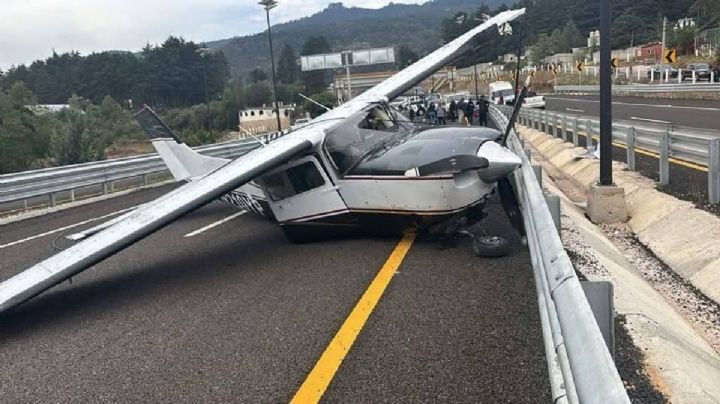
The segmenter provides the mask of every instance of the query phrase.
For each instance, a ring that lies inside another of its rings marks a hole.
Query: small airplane
[[[440,237],[453,237],[482,219],[484,203],[497,187],[511,221],[519,231],[517,203],[507,178],[521,163],[521,159],[504,146],[509,127],[504,133],[491,128],[450,126],[432,127],[417,125],[389,106],[389,102],[461,55],[473,37],[491,27],[502,26],[523,14],[525,8],[500,13],[350,101],[323,114],[294,131],[267,143],[232,161],[200,155],[186,145],[147,106],[136,115],[158,153],[176,180],[187,183],[159,198],[101,225],[69,237],[77,243],[0,284],[0,314],[86,269],[165,226],[180,217],[218,199],[244,210],[262,215],[277,223],[291,242],[313,241],[333,234],[358,232],[375,233],[399,232],[410,226]],[[491,247],[499,238],[478,236],[474,239]]]

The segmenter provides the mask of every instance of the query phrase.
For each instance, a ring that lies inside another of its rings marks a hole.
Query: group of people
[[[475,103],[472,99],[464,99],[458,102],[452,100],[447,107],[443,101],[437,104],[431,102],[426,111],[418,111],[424,114],[427,123],[435,125],[445,125],[449,122],[456,123],[469,126],[474,124],[477,118],[477,125],[483,126],[487,126],[487,118],[489,103],[482,95]],[[411,121],[415,117],[415,113],[411,107],[410,112]]]

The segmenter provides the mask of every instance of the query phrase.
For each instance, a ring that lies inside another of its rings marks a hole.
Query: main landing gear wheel
[[[504,238],[496,236],[477,236],[473,238],[472,244],[473,250],[477,256],[484,257],[501,257],[506,255],[509,253],[510,247],[508,240]]]

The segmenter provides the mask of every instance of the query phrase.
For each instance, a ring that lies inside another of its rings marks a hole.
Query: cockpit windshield
[[[402,127],[399,121],[394,112],[382,105],[378,105],[365,113],[349,119],[342,125],[329,132],[326,137],[325,146],[327,152],[340,172],[344,173],[370,152],[389,139],[393,138]]]

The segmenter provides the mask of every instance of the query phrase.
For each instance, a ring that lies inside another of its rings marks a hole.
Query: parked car
[[[669,71],[669,78],[678,78],[678,70],[668,64],[660,64],[651,67],[647,72],[648,80],[652,77],[657,80],[665,77],[666,71]]]
[[[544,96],[538,96],[534,91],[529,91],[526,97],[523,101],[523,107],[534,108],[545,109],[546,104]]]
[[[694,72],[695,72],[696,81],[710,81],[711,71],[710,66],[706,63],[700,63],[696,64],[691,64],[687,66],[687,68],[682,70],[682,75],[683,79],[687,79],[691,80]]]

